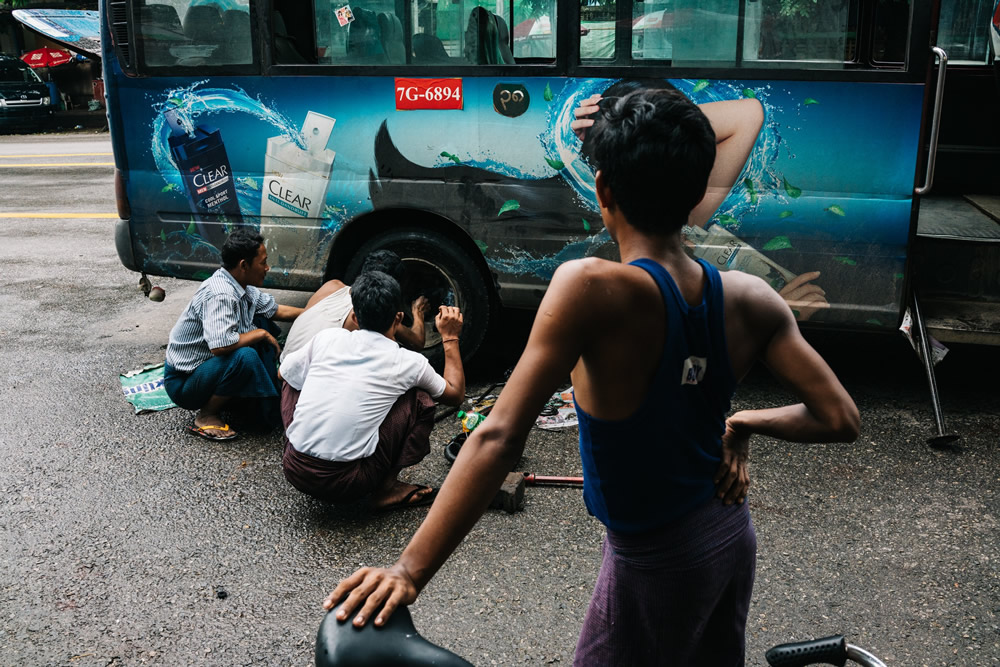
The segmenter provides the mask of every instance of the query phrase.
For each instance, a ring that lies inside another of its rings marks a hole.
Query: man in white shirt
[[[437,489],[398,481],[398,472],[421,461],[430,450],[429,435],[433,426],[434,400],[457,407],[465,397],[465,382],[458,341],[462,326],[460,309],[442,305],[435,321],[444,345],[445,361],[443,376],[436,373],[422,354],[402,348],[395,340],[403,318],[401,290],[397,281],[385,273],[374,271],[361,274],[351,288],[353,331],[343,327],[320,330],[306,345],[284,358],[278,373],[290,387],[282,395],[282,415],[286,428],[286,444],[283,460],[285,478],[298,489],[319,499],[346,503],[370,494],[376,510],[430,504]]]

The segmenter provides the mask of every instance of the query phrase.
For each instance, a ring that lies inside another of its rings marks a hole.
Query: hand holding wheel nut
[[[442,305],[439,309],[439,312],[435,319],[435,324],[437,329],[443,340],[455,339],[459,338],[463,324],[463,316],[459,308],[451,306],[446,306]]]

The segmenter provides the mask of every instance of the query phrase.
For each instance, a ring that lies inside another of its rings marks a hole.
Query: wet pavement
[[[232,443],[208,443],[183,432],[192,415],[180,409],[136,417],[120,393],[118,374],[162,359],[167,333],[196,285],[164,278],[165,302],[143,300],[135,275],[120,266],[112,242],[113,218],[27,218],[42,211],[114,213],[110,166],[3,169],[0,211],[26,217],[0,217],[0,458],[0,665],[309,665],[324,594],[358,566],[390,564],[426,514],[424,508],[374,516],[364,506],[334,507],[316,502],[288,487],[281,474],[279,436],[245,436]],[[894,665],[984,665],[1000,663],[1000,449],[1000,405],[992,377],[1000,367],[998,350],[956,347],[941,365],[939,381],[950,428],[964,435],[960,451],[933,451],[923,441],[934,429],[923,372],[902,338],[838,335],[814,337],[858,402],[863,418],[861,438],[854,444],[800,445],[761,439],[753,443],[751,505],[759,542],[756,585],[748,623],[748,664],[762,664],[764,650],[777,643],[840,632]],[[479,664],[569,664],[597,570],[602,529],[586,512],[576,490],[529,488],[524,512],[511,516],[495,510],[487,514],[413,607],[415,624],[428,637]],[[580,475],[575,429],[555,433],[533,429],[520,469],[543,474]],[[93,137],[48,138],[0,138],[0,164],[5,154],[108,151],[106,134]],[[526,317],[509,312],[509,325],[491,368],[481,368],[468,389],[474,395],[500,376],[525,335]],[[412,481],[438,484],[448,472],[441,448],[460,428],[448,418],[434,428],[432,455],[407,473]],[[763,371],[753,373],[736,396],[735,408],[774,406],[790,399]],[[302,303],[306,295],[278,292],[279,300]]]

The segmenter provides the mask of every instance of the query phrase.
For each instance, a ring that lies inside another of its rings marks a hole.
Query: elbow
[[[832,425],[832,429],[837,442],[852,442],[856,441],[860,433],[860,414],[855,404],[851,401],[842,408],[834,419]]]

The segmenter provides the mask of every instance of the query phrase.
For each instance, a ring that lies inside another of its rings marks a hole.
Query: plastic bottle
[[[483,415],[474,411],[465,412],[460,410],[457,415],[462,424],[463,432],[467,434],[471,432],[487,418]]]

